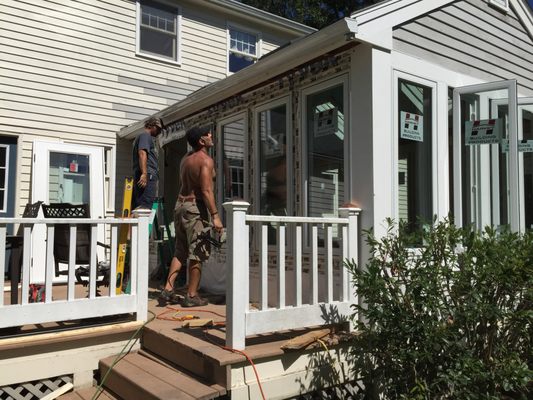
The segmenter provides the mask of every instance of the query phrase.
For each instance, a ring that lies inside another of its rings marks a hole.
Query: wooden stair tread
[[[211,399],[220,396],[219,391],[206,385],[183,373],[141,355],[134,353],[126,356],[115,365],[104,385],[114,392],[127,399],[181,399],[185,400],[194,399]],[[100,361],[102,377],[116,357],[111,357]]]

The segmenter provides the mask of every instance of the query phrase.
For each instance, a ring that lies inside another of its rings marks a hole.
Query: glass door
[[[33,148],[32,189],[32,202],[41,201],[47,204],[54,203],[89,204],[91,218],[104,218],[104,185],[103,162],[103,148],[80,145],[36,141]],[[44,282],[44,264],[36,260],[46,260],[45,232],[45,226],[39,225],[34,228],[32,240],[32,250],[33,266],[30,278],[32,282]],[[104,242],[104,226],[98,228],[98,240]],[[100,259],[105,258],[102,249],[97,250],[103,254],[98,254]]]
[[[453,161],[454,205],[455,223],[459,226],[471,225],[480,230],[489,225],[499,228],[509,227],[516,232],[520,229],[519,185],[518,162],[517,105],[516,80],[505,81],[455,88],[453,94]]]

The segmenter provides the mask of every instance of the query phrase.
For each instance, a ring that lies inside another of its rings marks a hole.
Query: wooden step
[[[92,400],[97,390],[97,387],[89,387],[71,392],[59,397],[58,400]],[[100,400],[120,400],[120,399],[104,389],[99,395],[98,398]]]
[[[206,341],[202,334],[201,330],[192,333],[196,333],[200,337],[192,336],[190,333],[174,330],[170,333],[153,329],[149,325],[143,329],[142,342],[142,348],[145,349],[163,359],[188,371],[192,374],[204,378],[206,381],[215,383],[227,388],[227,373],[225,365],[231,364],[224,361],[228,358],[238,358],[241,362],[246,359],[241,356],[236,356],[230,352],[224,350],[217,346]]]
[[[216,398],[223,394],[218,387],[213,388],[182,372],[137,353],[133,353],[126,356],[116,364],[104,383],[104,387],[110,390],[122,398],[130,400],[155,400],[162,399],[169,400],[211,399]],[[99,361],[101,379],[103,378],[116,357],[110,357]]]

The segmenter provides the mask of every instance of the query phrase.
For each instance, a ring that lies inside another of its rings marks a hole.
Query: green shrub
[[[447,222],[434,224],[416,237],[389,221],[388,235],[378,240],[368,231],[367,240],[373,254],[364,268],[358,269],[354,263],[347,263],[353,274],[358,294],[364,303],[355,307],[359,316],[354,315],[354,321],[360,333],[353,346],[354,372],[364,385],[362,397],[396,399],[522,399],[533,398],[532,385],[533,372],[532,333],[533,309],[533,234],[519,234],[488,229],[481,233],[457,228]],[[425,243],[422,247],[413,249],[412,243]]]

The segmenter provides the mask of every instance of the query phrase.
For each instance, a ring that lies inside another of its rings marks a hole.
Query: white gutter
[[[270,53],[256,63],[228,77],[197,90],[184,99],[153,115],[162,118],[165,124],[171,123],[180,120],[205,108],[254,86],[258,85],[287,71],[297,67],[304,63],[345,45],[348,40],[357,39],[357,24],[354,19],[344,18],[329,26],[306,37],[297,39],[293,42]],[[144,119],[122,129],[118,133],[118,137],[132,139],[143,131]]]
[[[284,29],[292,32],[296,32],[302,34],[309,34],[318,30],[308,26],[288,19],[251,6],[247,5],[235,0],[205,0],[210,3],[222,7],[228,11],[232,11],[238,14],[244,14],[250,16],[250,17],[259,19],[269,24],[276,24],[280,29]]]

